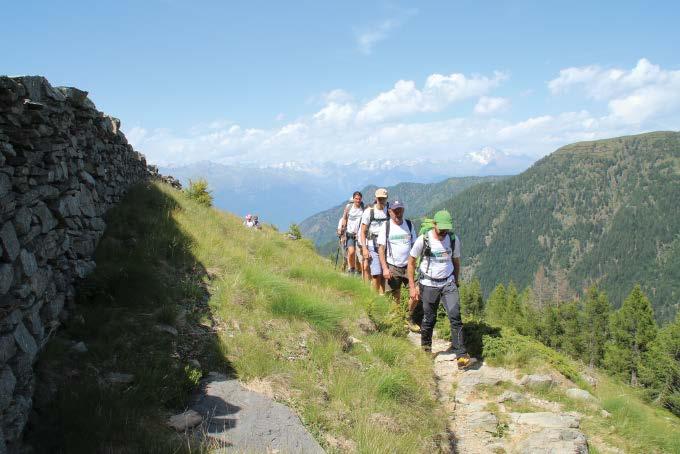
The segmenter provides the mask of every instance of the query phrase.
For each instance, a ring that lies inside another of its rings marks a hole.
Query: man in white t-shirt
[[[341,220],[341,224],[339,227],[338,234],[343,242],[347,253],[348,272],[351,274],[357,274],[361,271],[357,271],[355,266],[357,261],[356,253],[362,216],[364,211],[364,206],[361,192],[355,191],[353,194],[352,201],[345,208]]]
[[[408,265],[408,273],[410,296],[412,302],[418,300],[422,301],[424,314],[421,329],[421,346],[426,351],[431,351],[432,335],[436,320],[436,313],[441,301],[450,321],[451,331],[451,344],[447,352],[456,354],[459,367],[467,367],[470,363],[470,358],[466,351],[464,341],[458,287],[458,279],[460,275],[460,242],[458,238],[452,231],[453,227],[452,218],[449,212],[444,209],[434,214],[434,227],[416,240],[411,250]],[[421,258],[419,273],[420,278],[418,284],[415,280],[416,259]]]
[[[387,209],[387,202],[388,194],[385,188],[380,188],[375,191],[376,202],[373,207],[367,208],[364,212],[361,219],[360,242],[362,249],[362,255],[364,259],[364,268],[368,268],[372,285],[381,295],[384,294],[385,286],[382,270],[378,254],[377,238],[381,228],[388,218]]]
[[[379,248],[379,255],[384,278],[386,282],[386,291],[390,292],[396,303],[400,301],[402,285],[408,287],[407,267],[410,250],[416,239],[416,235],[410,220],[404,218],[405,206],[401,201],[397,200],[391,203],[389,210],[390,220],[384,223],[380,231],[377,241]]]

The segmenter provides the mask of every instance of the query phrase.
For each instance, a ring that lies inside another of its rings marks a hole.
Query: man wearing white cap
[[[362,215],[360,235],[360,242],[362,249],[362,255],[364,259],[364,269],[369,269],[372,285],[381,295],[385,292],[385,284],[378,251],[377,239],[381,228],[388,218],[387,210],[388,206],[387,203],[388,193],[385,188],[378,188],[375,193],[376,202],[373,207],[367,208]]]
[[[386,282],[386,291],[390,292],[395,302],[400,303],[402,285],[408,287],[407,267],[410,250],[417,238],[411,221],[404,218],[405,206],[401,201],[395,200],[390,204],[389,211],[390,220],[384,223],[380,231],[377,241],[379,248],[379,255],[384,278]]]

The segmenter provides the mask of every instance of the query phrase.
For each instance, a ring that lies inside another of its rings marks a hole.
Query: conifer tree
[[[520,306],[520,298],[516,287],[514,283],[510,282],[506,291],[504,314],[503,321],[506,326],[512,327],[520,331],[520,329],[523,325],[523,312]]]
[[[640,381],[648,388],[650,397],[657,403],[663,405],[680,417],[680,312],[674,322],[661,329],[657,337],[644,357],[643,365],[640,371]]]
[[[503,284],[498,284],[488,298],[485,309],[485,316],[488,321],[493,324],[503,324],[505,317],[505,311],[506,291]]]
[[[480,281],[476,278],[470,282],[461,286],[460,293],[462,315],[469,319],[476,319],[478,320],[483,316],[484,306]]]
[[[607,341],[609,329],[609,316],[611,311],[611,307],[605,293],[598,290],[596,286],[592,286],[588,291],[584,304],[583,313],[584,359],[591,367],[599,366],[604,356],[605,343]]]
[[[650,347],[656,336],[657,328],[653,315],[653,311],[649,299],[643,294],[640,285],[636,285],[619,310],[612,315],[610,324],[611,338],[606,347],[605,354],[605,366],[613,373],[629,379],[632,386],[638,386],[638,378],[643,356]]]
[[[558,308],[558,317],[561,327],[559,335],[561,336],[559,343],[562,351],[574,357],[580,357],[583,349],[583,334],[581,319],[582,314],[579,310],[578,304],[575,300],[562,303]]]
[[[523,315],[523,325],[519,330],[520,334],[529,335],[538,338],[540,330],[540,307],[532,287],[528,287],[520,294],[519,301]]]

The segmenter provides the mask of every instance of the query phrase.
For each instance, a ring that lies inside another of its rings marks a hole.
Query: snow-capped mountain
[[[269,164],[227,165],[204,161],[185,166],[160,168],[162,172],[177,177],[185,184],[191,179],[202,177],[207,179],[215,197],[215,206],[242,215],[255,212],[265,221],[286,229],[290,223],[299,221],[310,215],[349,198],[352,192],[370,184],[389,186],[402,182],[432,183],[454,176],[514,174],[526,169],[533,160],[525,156],[511,155],[488,147],[481,150],[469,153],[465,159],[449,160],[444,157],[428,159],[394,160],[390,159],[376,160],[366,159],[343,163],[306,161],[289,161]]]

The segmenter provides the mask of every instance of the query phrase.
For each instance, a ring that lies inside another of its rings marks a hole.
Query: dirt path
[[[520,453],[532,454],[565,453],[588,454],[587,438],[579,429],[580,414],[561,412],[559,403],[537,399],[522,391],[525,387],[553,383],[553,377],[534,375],[519,377],[515,370],[491,367],[481,362],[464,371],[458,370],[454,354],[441,354],[448,346],[448,342],[435,339],[433,343],[434,371],[437,382],[438,397],[449,415],[447,423],[451,442],[451,451],[458,453]],[[536,410],[521,413],[511,411],[511,403],[524,403],[526,409]],[[410,333],[409,338],[416,345],[420,345],[420,335]]]

